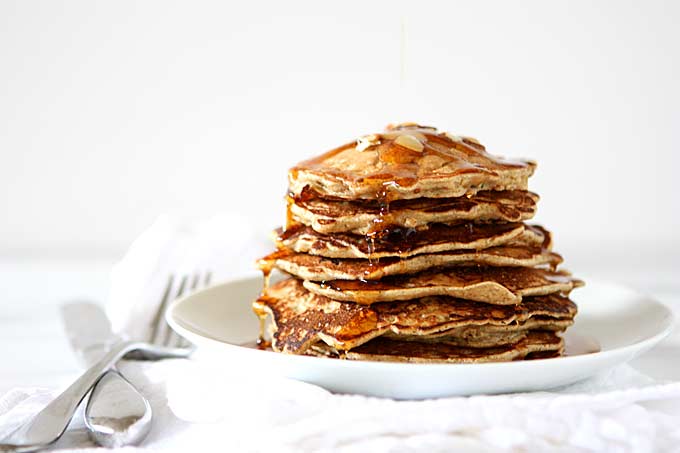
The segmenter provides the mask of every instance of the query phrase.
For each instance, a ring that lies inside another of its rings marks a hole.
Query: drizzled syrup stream
[[[259,321],[259,328],[260,332],[256,344],[258,349],[265,350],[271,347],[271,342],[265,339],[264,332],[265,334],[265,325],[267,314],[262,305],[258,300],[252,304],[252,308],[254,312],[257,316]],[[260,298],[267,297],[262,294]]]
[[[383,185],[376,193],[376,200],[378,203],[378,216],[374,218],[370,229],[365,237],[368,247],[368,254],[369,268],[373,268],[380,261],[374,257],[375,251],[375,240],[383,237],[388,233],[391,224],[390,217],[390,194],[388,188],[392,185],[397,185],[393,180],[389,185]]]
[[[252,306],[253,311],[259,319],[259,335],[256,344],[259,349],[265,350],[271,347],[271,342],[265,339],[265,327],[267,314],[262,304],[258,301],[266,297],[264,292],[269,288],[270,276],[276,260],[272,259],[273,260],[262,260],[258,261],[258,266],[263,274],[263,288],[259,300],[253,303]]]

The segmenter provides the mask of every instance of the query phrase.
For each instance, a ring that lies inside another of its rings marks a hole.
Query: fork
[[[152,422],[152,410],[148,401],[131,382],[115,370],[109,370],[95,385],[89,396],[84,416],[85,422],[90,438],[101,446],[112,448],[135,445],[142,441],[150,430]],[[178,288],[171,297],[176,278],[170,275],[161,302],[155,315],[151,320],[148,339],[149,343],[162,345],[168,347],[190,348],[194,346],[171,330],[165,321],[165,314],[169,302],[186,294],[190,276],[185,275],[181,280]],[[208,271],[203,278],[198,273],[194,274],[189,293],[197,290],[201,281],[205,286],[209,285],[211,275]],[[131,359],[134,352],[126,356]]]
[[[169,347],[189,348],[193,350],[193,345],[187,340],[176,333],[165,320],[165,315],[170,301],[182,297],[185,293],[186,286],[190,278],[185,275],[182,279],[176,294],[173,298],[169,298],[173,284],[173,278],[172,274],[169,278],[161,303],[152,322],[149,343],[154,344],[163,344]],[[190,292],[196,291],[201,281],[201,275],[197,273],[193,277]],[[203,277],[203,286],[209,286],[212,276],[208,270]]]
[[[0,442],[0,453],[21,453],[35,451],[46,447],[58,440],[65,431],[80,403],[103,375],[107,372],[122,358],[133,352],[136,357],[151,360],[188,357],[193,351],[193,346],[170,329],[165,320],[165,312],[168,307],[173,280],[171,276],[160,305],[153,319],[151,334],[148,342],[134,341],[122,341],[113,346],[101,359],[94,364],[63,392],[27,422]],[[176,297],[183,295],[189,277],[184,276]],[[197,288],[200,277],[194,276],[192,290]],[[204,278],[207,285],[212,275],[208,272]]]

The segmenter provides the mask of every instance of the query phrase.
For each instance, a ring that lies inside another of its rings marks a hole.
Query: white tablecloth
[[[170,361],[154,364],[123,364],[123,371],[151,398],[156,415],[154,430],[142,447],[154,449],[185,451],[192,445],[230,445],[240,450],[263,449],[367,451],[402,451],[503,448],[541,451],[579,448],[585,451],[652,451],[660,448],[671,450],[680,442],[680,385],[666,383],[680,380],[680,332],[676,329],[669,338],[627,367],[618,368],[598,379],[564,390],[562,395],[539,394],[493,397],[455,398],[422,402],[401,402],[330,394],[318,388],[287,381],[245,381],[236,375],[222,373],[206,364],[191,365]],[[52,393],[82,372],[62,331],[57,310],[61,302],[86,299],[104,302],[108,293],[111,260],[4,260],[0,261],[0,292],[5,297],[0,325],[0,351],[4,359],[0,381],[0,414],[18,401],[32,398],[36,405],[48,400]],[[680,282],[674,287],[673,269],[659,270],[646,275],[617,273],[621,280],[645,291],[680,312]],[[69,433],[56,447],[91,446],[77,419]],[[598,275],[598,268],[582,268],[589,273]],[[0,417],[0,427],[9,421]]]

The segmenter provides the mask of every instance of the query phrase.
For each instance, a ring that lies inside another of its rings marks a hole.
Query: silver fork
[[[65,431],[77,408],[88,393],[105,373],[111,369],[122,357],[134,352],[136,356],[144,359],[155,360],[166,358],[180,358],[189,356],[193,351],[193,346],[173,332],[165,321],[165,312],[171,299],[172,277],[171,277],[160,305],[153,319],[152,329],[149,342],[131,341],[122,341],[115,345],[98,361],[94,364],[63,392],[26,423],[0,442],[0,453],[11,452],[16,453],[31,452],[45,448],[59,439]],[[188,277],[184,276],[176,296],[177,298],[184,294]],[[200,280],[200,276],[194,276],[191,289],[197,289]],[[203,279],[206,284],[210,282],[211,274],[207,273]]]
[[[155,317],[153,319],[149,338],[149,342],[153,344],[163,344],[169,347],[189,348],[193,349],[193,345],[187,340],[180,336],[173,330],[170,327],[165,320],[165,315],[170,301],[182,297],[185,293],[187,284],[189,283],[189,276],[185,275],[182,279],[175,297],[171,298],[170,295],[173,284],[173,276],[170,277],[160,305]],[[212,276],[211,272],[206,272],[202,279],[200,274],[194,274],[189,291],[193,292],[200,287],[198,285],[209,286]]]
[[[90,438],[98,444],[105,447],[114,448],[138,444],[146,437],[150,430],[152,422],[152,411],[148,400],[123,376],[115,370],[110,370],[95,385],[88,400],[84,416],[85,422]],[[175,286],[175,278],[170,276],[155,316],[150,321],[148,343],[172,347],[193,349],[193,345],[170,329],[165,321],[165,315],[169,302],[196,290],[201,284],[208,285],[212,275],[208,272],[202,277],[198,272],[194,275],[189,289],[189,276],[185,276],[180,280],[178,288],[173,292]]]

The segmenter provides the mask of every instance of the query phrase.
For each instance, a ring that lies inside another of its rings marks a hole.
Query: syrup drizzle
[[[266,306],[268,300],[267,296],[262,293],[258,299],[252,305],[253,312],[255,313],[258,318],[259,322],[259,335],[257,340],[256,345],[258,349],[265,350],[271,348],[271,342],[265,339],[265,327],[267,315],[267,312],[264,307]]]

